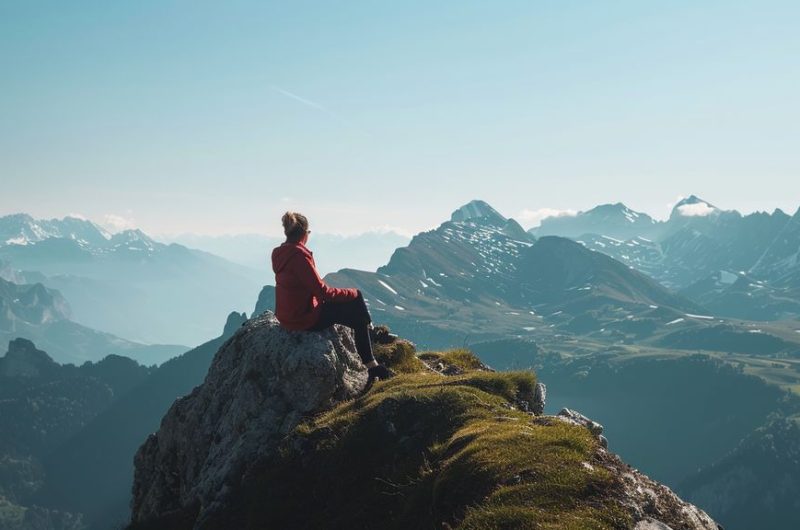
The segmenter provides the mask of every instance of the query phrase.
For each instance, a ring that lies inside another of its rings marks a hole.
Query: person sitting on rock
[[[327,285],[317,271],[312,251],[305,246],[310,233],[308,221],[304,215],[294,212],[286,212],[281,219],[287,240],[272,251],[272,266],[275,273],[275,315],[282,327],[289,330],[319,331],[338,323],[354,329],[357,352],[368,369],[370,382],[373,378],[386,379],[393,375],[391,371],[377,362],[373,354],[369,331],[373,328],[372,320],[361,291],[355,288],[338,288]]]

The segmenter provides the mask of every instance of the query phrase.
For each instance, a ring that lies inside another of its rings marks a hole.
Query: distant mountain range
[[[18,338],[31,340],[48,351],[57,362],[79,365],[87,361],[98,361],[110,354],[126,355],[145,365],[157,364],[186,350],[186,346],[174,345],[148,345],[134,342],[78,324],[70,319],[71,310],[65,298],[57,291],[46,287],[40,283],[32,284],[16,284],[0,278],[0,345]]]
[[[410,237],[391,230],[381,231],[369,231],[356,235],[346,236],[319,232],[314,228],[309,244],[319,256],[317,263],[318,269],[322,275],[347,267],[371,272],[386,262],[396,248],[407,245]],[[242,265],[260,270],[267,269],[271,271],[270,257],[271,249],[281,244],[286,238],[254,234],[212,236],[193,234],[184,234],[171,237],[162,236],[158,239],[206,251]]]
[[[572,217],[545,219],[539,228],[530,229],[532,234],[539,235],[545,233],[570,237],[590,249],[604,253],[656,279],[669,288],[676,290],[720,316],[758,320],[774,320],[792,318],[800,314],[800,209],[792,217],[777,208],[773,213],[760,212],[744,215],[736,211],[721,209],[694,195],[677,203],[667,221],[651,221],[645,214],[632,211],[622,204],[604,205]]]
[[[58,290],[69,303],[74,322],[140,343],[198,344],[210,334],[229,311],[251,306],[253,294],[273,275],[266,263],[261,270],[250,269],[205,252],[174,244],[159,243],[139,230],[126,230],[112,235],[90,221],[69,217],[59,220],[37,220],[24,214],[0,217],[0,274],[9,281],[38,282],[49,288]]]
[[[459,208],[439,228],[416,235],[407,246],[397,249],[387,264],[372,272],[343,269],[325,277],[333,286],[358,286],[365,294],[375,319],[390,324],[405,336],[413,337],[426,347],[442,347],[511,337],[526,337],[540,343],[558,341],[561,333],[579,334],[604,342],[632,342],[681,345],[684,349],[723,349],[745,336],[749,351],[767,346],[769,332],[753,338],[751,327],[733,322],[723,322],[697,299],[671,290],[626,262],[573,240],[556,236],[534,236],[484,202],[475,200]],[[775,338],[765,351],[796,350],[799,337]],[[675,207],[702,205],[703,211],[714,208],[693,199]],[[622,218],[641,219],[618,207]],[[683,226],[676,234],[689,229]]]

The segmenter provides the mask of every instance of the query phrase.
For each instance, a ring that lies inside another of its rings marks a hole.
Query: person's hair
[[[282,218],[282,222],[287,241],[298,241],[302,239],[308,229],[308,221],[305,216],[297,212],[291,212],[287,211]]]

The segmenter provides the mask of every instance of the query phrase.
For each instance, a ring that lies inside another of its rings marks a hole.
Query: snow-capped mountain
[[[795,293],[800,292],[800,217],[791,218],[778,208],[773,213],[761,212],[743,215],[734,210],[723,210],[703,199],[693,195],[678,202],[666,222],[656,222],[653,230],[643,230],[630,237],[615,237],[609,228],[597,223],[592,226],[598,233],[589,232],[571,237],[590,249],[604,253],[656,279],[667,287],[692,295],[695,301],[721,310],[720,314],[732,317],[774,319],[793,315],[800,306],[800,298]],[[740,282],[735,286],[717,282],[714,278],[728,278],[737,275],[749,275],[760,283]],[[555,218],[552,225],[544,222],[542,226],[557,227],[562,218]]]
[[[389,262],[374,273],[347,269],[326,276],[326,281],[337,286],[356,286],[362,290],[378,322],[386,322],[432,347],[460,342],[466,336],[476,340],[512,334],[516,335],[549,334],[589,311],[595,312],[593,329],[602,329],[604,321],[624,319],[665,306],[659,318],[698,309],[692,302],[670,292],[653,280],[606,256],[593,252],[565,238],[555,237],[536,238],[483,202],[474,201],[459,208],[437,228],[414,236],[408,246],[396,250]]]
[[[0,217],[0,246],[11,245],[27,245],[51,238],[61,238],[74,240],[80,245],[86,247],[104,247],[112,236],[102,228],[88,220],[76,217],[67,216],[62,219],[36,220],[29,215],[23,213]]]
[[[75,321],[83,325],[142,343],[198,344],[215,333],[220,318],[232,310],[250,308],[254,294],[273,276],[266,262],[261,272],[235,264],[211,254],[176,244],[164,244],[156,241],[140,230],[127,230],[110,235],[89,221],[73,218],[46,221],[36,220],[24,213],[0,218],[0,233],[5,243],[0,246],[3,277],[16,280],[36,277],[36,281],[61,292],[70,303]]]

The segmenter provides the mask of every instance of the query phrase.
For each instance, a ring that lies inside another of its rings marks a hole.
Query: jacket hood
[[[272,252],[272,263],[273,271],[276,273],[280,272],[289,262],[294,256],[299,254],[308,256],[312,256],[314,254],[300,242],[285,242],[279,246],[274,248]]]

